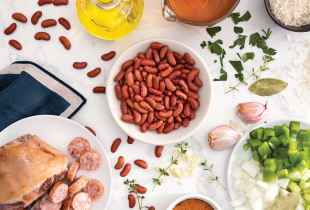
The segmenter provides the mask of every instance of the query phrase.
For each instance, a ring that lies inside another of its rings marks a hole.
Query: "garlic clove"
[[[267,101],[265,105],[255,102],[250,102],[248,103],[240,103],[238,109],[237,113],[239,118],[245,123],[255,123],[262,119],[266,114],[267,110]]]
[[[211,149],[217,151],[221,151],[226,149],[236,144],[238,141],[242,136],[242,134],[235,130],[231,127],[226,125],[222,125],[224,126],[220,126],[211,131],[208,135],[208,142]]]

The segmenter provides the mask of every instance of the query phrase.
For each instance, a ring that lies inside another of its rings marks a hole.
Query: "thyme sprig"
[[[201,165],[207,168],[203,169],[209,171],[212,173],[213,178],[210,180],[215,181],[216,181],[225,189],[223,190],[227,190],[220,182],[218,179],[218,176],[215,176],[212,170],[213,169],[213,165],[212,164],[210,168],[207,164],[206,165],[207,160],[203,162],[202,161]]]
[[[147,206],[143,206],[142,203],[143,199],[145,199],[145,197],[143,196],[139,196],[138,192],[137,191],[137,186],[135,185],[135,181],[134,179],[130,181],[128,179],[124,181],[124,184],[128,186],[129,186],[129,193],[135,193],[138,201],[139,209],[140,210],[144,208],[148,209],[148,210],[152,209],[151,208]]]
[[[181,150],[181,151],[174,159],[173,155],[171,158],[171,162],[169,166],[165,169],[163,168],[159,168],[160,174],[158,178],[153,178],[153,183],[155,184],[153,190],[153,192],[156,186],[157,185],[161,185],[161,181],[160,180],[161,176],[169,176],[169,173],[167,171],[173,164],[177,165],[178,158],[183,154],[186,154],[187,150],[187,148],[191,148],[192,147],[188,146],[188,143],[183,142],[181,143],[179,145],[179,143],[174,147],[182,149]]]
[[[242,81],[237,84],[237,85],[233,87],[229,87],[232,88],[224,94],[226,94],[234,90],[237,90],[237,88],[240,84],[244,83],[247,84],[244,82],[253,76],[258,80],[259,80],[262,72],[270,69],[267,67],[270,62],[274,60],[274,58],[273,57],[269,55],[265,55],[264,57],[263,55],[263,59],[264,63],[262,67],[261,65],[260,67],[261,68],[256,71],[255,72],[253,68],[253,73],[248,77]]]

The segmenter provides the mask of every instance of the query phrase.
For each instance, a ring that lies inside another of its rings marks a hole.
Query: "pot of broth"
[[[176,22],[180,22],[191,25],[202,26],[211,26],[223,20],[229,16],[235,9],[239,5],[240,0],[161,0],[162,4],[162,11],[164,18],[168,21]]]

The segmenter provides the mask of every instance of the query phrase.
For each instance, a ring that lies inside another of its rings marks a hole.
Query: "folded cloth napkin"
[[[46,70],[34,63],[27,61],[20,61],[14,63],[10,66],[0,72],[0,132],[9,125],[19,120],[30,116],[39,115],[56,115],[68,118],[73,117],[81,108],[86,103],[86,99],[81,94]]]

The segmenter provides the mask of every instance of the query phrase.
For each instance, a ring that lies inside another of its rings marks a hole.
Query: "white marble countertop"
[[[226,124],[235,117],[238,103],[245,102],[259,102],[264,103],[268,100],[268,112],[263,121],[284,117],[309,118],[303,109],[302,100],[296,96],[295,89],[299,83],[297,79],[301,77],[302,68],[294,67],[293,58],[299,56],[295,50],[288,51],[293,46],[298,46],[302,53],[299,63],[308,57],[305,52],[309,50],[301,43],[294,42],[295,39],[302,40],[309,38],[310,33],[297,33],[286,31],[274,23],[267,14],[263,1],[242,1],[236,10],[242,14],[249,10],[252,15],[251,20],[237,25],[244,28],[244,34],[249,36],[253,33],[270,28],[273,32],[267,43],[278,51],[276,59],[270,66],[270,70],[263,73],[262,77],[274,77],[288,82],[289,86],[281,93],[271,97],[261,97],[250,93],[245,85],[240,85],[239,92],[235,91],[225,95],[226,90],[239,82],[234,77],[235,71],[229,64],[228,60],[237,60],[238,47],[232,50],[228,48],[238,36],[233,31],[234,24],[230,18],[219,24],[222,28],[221,32],[212,40],[203,27],[188,27],[177,23],[167,22],[162,18],[160,0],[144,0],[145,7],[142,19],[137,28],[127,37],[113,41],[102,40],[93,36],[84,29],[76,15],[75,2],[71,0],[67,7],[55,7],[51,5],[39,7],[36,0],[29,1],[17,0],[0,0],[0,31],[2,31],[13,22],[11,15],[15,12],[23,12],[29,20],[26,24],[18,24],[17,30],[9,37],[0,32],[0,69],[3,69],[15,61],[26,60],[32,61],[40,65],[73,87],[87,98],[87,103],[72,119],[83,125],[89,126],[95,130],[98,138],[107,152],[113,166],[121,154],[127,161],[133,164],[134,160],[140,158],[146,160],[150,167],[146,170],[134,170],[125,178],[136,179],[141,184],[149,189],[143,204],[150,206],[154,205],[157,210],[166,209],[171,202],[182,195],[190,193],[199,193],[209,196],[217,202],[223,210],[233,209],[230,205],[230,195],[220,186],[214,182],[210,184],[206,181],[211,174],[198,168],[196,178],[185,178],[186,185],[180,185],[175,177],[170,182],[156,187],[155,192],[151,193],[152,185],[152,178],[159,175],[152,166],[164,166],[168,164],[175,145],[166,146],[160,160],[154,156],[154,146],[143,144],[136,141],[132,146],[126,143],[127,137],[113,120],[108,110],[107,103],[104,95],[91,93],[94,86],[105,86],[107,76],[115,58],[111,61],[105,62],[100,59],[101,55],[112,50],[116,51],[118,56],[128,47],[141,40],[156,37],[166,37],[178,40],[190,46],[200,54],[210,68],[213,77],[219,78],[220,63],[213,63],[218,57],[210,53],[208,49],[202,49],[199,44],[203,41],[222,39],[227,53],[223,68],[228,72],[229,78],[227,82],[214,82],[214,98],[210,114],[207,119],[198,131],[187,140],[192,147],[189,152],[200,156],[202,160],[207,159],[210,164],[214,164],[214,170],[222,184],[227,187],[226,179],[227,165],[232,148],[221,152],[212,151],[207,144],[207,136],[210,131],[217,126]],[[70,21],[72,27],[70,31],[65,30],[62,26],[53,27],[45,29],[52,37],[49,42],[37,41],[32,36],[41,29],[40,23],[35,26],[30,23],[31,14],[40,9],[43,13],[42,19],[64,17]],[[108,210],[128,209],[127,188],[123,183],[124,179],[119,176],[119,172],[113,169],[114,183],[112,198]],[[255,61],[248,61],[244,66],[246,75],[251,73],[253,66],[256,70],[262,63],[262,50],[255,47],[251,48],[246,43],[246,48],[240,52],[256,52]],[[67,36],[73,45],[70,51],[65,50],[58,40],[61,35]],[[124,141],[117,153],[113,154],[110,151],[111,142],[119,137]],[[101,67],[103,71],[98,77],[91,79],[87,77],[85,73],[97,67]],[[88,69],[80,70],[73,69],[72,64],[76,61],[88,61]],[[8,45],[8,41],[13,38],[19,41],[24,46],[20,52]],[[296,71],[295,78],[289,75],[286,65],[292,66]],[[286,37],[287,33],[291,36],[291,41],[287,41]]]

